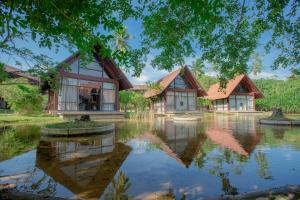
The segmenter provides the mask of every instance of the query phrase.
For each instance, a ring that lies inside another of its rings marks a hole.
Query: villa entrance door
[[[186,111],[187,111],[187,93],[183,92],[176,92],[176,111],[181,111],[179,112]]]

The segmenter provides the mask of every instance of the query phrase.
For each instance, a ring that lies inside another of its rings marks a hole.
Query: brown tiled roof
[[[235,89],[241,82],[245,82],[250,92],[255,94],[255,98],[262,98],[264,97],[260,90],[259,90],[247,75],[242,74],[237,76],[233,79],[229,80],[226,86],[226,88],[222,89],[220,88],[220,84],[218,83],[211,85],[207,92],[207,98],[212,100],[228,98]]]
[[[206,131],[206,134],[210,140],[214,143],[224,147],[227,148],[228,148],[238,153],[238,154],[248,156],[248,152],[245,151],[245,150],[240,143],[236,140],[232,134],[228,132],[223,130],[224,129],[211,128]]]
[[[4,71],[8,73],[14,74],[14,75],[25,78],[33,82],[39,83],[40,82],[40,78],[33,76],[30,74],[22,70],[8,65],[4,65]]]
[[[113,59],[109,58],[103,58],[102,61],[104,63],[101,63],[106,73],[111,76],[116,78],[119,82],[119,90],[124,90],[129,89],[133,87],[132,85],[122,70],[117,65]],[[67,58],[58,65],[58,67],[62,65],[62,63],[65,63],[70,64],[80,57],[80,53],[78,52],[75,53]],[[94,57],[95,55],[96,60],[100,61],[98,57],[95,53]]]
[[[153,97],[158,95],[162,93],[181,72],[181,68],[178,69],[170,73],[161,79],[156,82],[160,85],[160,90],[156,89],[149,89],[149,90],[145,92],[144,96],[147,98]],[[184,78],[190,83],[193,88],[197,90],[197,97],[206,95],[206,93],[194,76],[187,66],[184,66],[183,71],[184,69]]]

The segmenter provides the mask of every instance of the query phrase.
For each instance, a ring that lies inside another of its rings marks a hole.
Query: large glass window
[[[115,84],[111,83],[99,82],[83,80],[79,80],[70,78],[62,78],[61,84],[59,92],[58,105],[58,110],[63,110],[98,111],[112,111],[116,110],[116,93]]]
[[[75,59],[77,60],[73,61],[67,69],[69,72],[83,75],[99,77],[109,78],[109,77],[101,65],[100,63],[95,60],[92,62],[87,64],[83,62],[80,62],[80,59]]]
[[[103,97],[102,110],[105,111],[110,111],[115,110],[115,97],[116,99],[115,92],[115,85],[111,83],[103,83]]]
[[[100,110],[101,100],[101,89],[102,85],[101,82],[97,82],[84,80],[79,80],[79,110],[85,111],[83,110],[95,111]]]
[[[78,81],[77,79],[65,78],[61,80],[61,87],[59,92],[58,103],[58,109],[61,110],[78,110],[78,86],[77,88]]]
[[[175,109],[175,102],[174,97],[175,93],[172,91],[168,91],[166,95],[167,105],[167,110],[170,111],[174,111]]]
[[[84,75],[100,77],[106,77],[106,78],[108,77],[104,70],[103,71],[103,67],[96,61],[94,61],[90,63],[85,65],[82,63],[79,68],[79,74]]]
[[[235,111],[236,109],[236,101],[235,96],[231,95],[229,98],[229,102],[230,108],[231,111]]]
[[[189,110],[191,111],[196,110],[196,97],[195,93],[193,93],[189,92],[188,95],[188,102]]]
[[[176,111],[192,111],[196,110],[196,93],[194,92],[180,92],[168,91],[166,95],[167,111],[171,112]]]
[[[180,76],[177,76],[174,80],[169,86],[169,88],[173,88],[184,89],[191,88],[187,82]]]

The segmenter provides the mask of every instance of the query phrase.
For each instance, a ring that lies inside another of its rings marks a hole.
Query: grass
[[[10,128],[6,130],[2,133],[0,135],[0,161],[5,160],[25,152],[36,148],[39,142],[40,134],[40,129],[38,126],[28,125],[26,126],[19,126]]]
[[[25,123],[53,123],[57,122],[62,121],[59,117],[51,115],[46,114],[32,115],[21,115],[14,113],[10,114],[0,114],[0,126],[3,125],[11,124],[16,123],[24,124]]]
[[[108,124],[107,123],[92,121],[68,121],[70,122],[65,122],[50,124],[46,125],[47,128],[82,128],[97,127],[102,126],[106,124]]]

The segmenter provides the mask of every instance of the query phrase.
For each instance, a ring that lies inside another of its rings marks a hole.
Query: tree
[[[269,0],[249,1],[244,0],[222,1],[213,0],[211,1],[180,1],[163,0],[150,3],[148,10],[148,14],[143,20],[144,29],[143,36],[144,45],[150,48],[159,49],[159,52],[152,61],[152,65],[160,69],[170,69],[175,65],[182,65],[185,61],[185,57],[193,55],[200,51],[200,59],[216,66],[217,72],[219,72],[219,79],[223,82],[234,77],[238,73],[247,73],[247,63],[259,45],[265,48],[266,53],[270,52],[273,48],[277,48],[281,52],[277,57],[272,65],[274,69],[281,67],[288,67],[293,64],[299,66],[300,55],[298,46],[300,42],[300,34],[299,30],[300,22],[299,11],[300,5],[298,1],[290,0],[277,2]],[[271,33],[269,38],[264,37],[261,45],[261,41],[264,33]]]
[[[18,47],[17,41],[30,38],[42,47],[59,49],[62,45],[71,50],[78,49],[82,55],[92,58],[92,51],[95,44],[99,44],[102,48],[97,53],[104,57],[110,56],[127,71],[132,70],[134,76],[139,76],[144,66],[144,59],[150,51],[155,51],[151,64],[156,68],[170,70],[177,65],[182,66],[185,62],[185,58],[199,53],[202,61],[216,66],[220,81],[225,82],[237,74],[247,72],[247,64],[252,54],[256,51],[258,46],[262,46],[268,54],[274,47],[280,51],[272,66],[275,69],[282,67],[299,66],[300,54],[299,44],[300,40],[300,18],[299,14],[300,2],[293,0],[280,1],[266,0],[255,0],[249,1],[243,0],[221,1],[216,0],[182,1],[167,0],[147,1],[114,0],[110,1],[78,1],[74,0],[66,1],[53,0],[37,1],[10,0],[1,2],[0,23],[0,52],[10,55],[16,55],[27,60],[45,70],[52,66],[51,59],[44,55],[37,55],[26,48]],[[114,39],[114,33],[124,30],[123,23],[130,18],[142,22],[141,46],[135,49],[131,48],[122,48],[115,50],[111,44]],[[272,34],[267,38],[262,38],[265,33]]]
[[[26,47],[20,47],[17,41],[30,39],[35,42],[42,48],[56,49],[57,51],[62,47],[66,47],[72,52],[79,50],[82,56],[87,59],[93,59],[94,45],[100,45],[101,49],[97,53],[103,57],[111,56],[122,66],[126,69],[134,69],[138,70],[143,67],[141,51],[137,49],[117,49],[113,51],[112,43],[114,33],[124,32],[123,22],[129,18],[136,18],[140,13],[140,8],[133,6],[130,0],[94,1],[78,1],[74,0],[66,1],[53,0],[37,1],[9,0],[0,2],[0,52],[4,54],[15,56],[24,61],[31,67],[35,66],[41,71],[45,71],[58,64],[46,55],[36,54]]]
[[[260,73],[262,69],[262,59],[259,53],[255,53],[253,56],[252,65],[252,69],[251,69],[253,73],[254,76],[257,76],[257,73]]]
[[[201,74],[202,75],[204,74],[205,66],[202,60],[200,59],[196,59],[192,64],[191,68],[192,70],[192,71],[196,77],[197,78],[199,78]]]
[[[122,110],[123,108],[126,113],[128,108],[128,107],[131,101],[133,94],[133,92],[132,91],[128,91],[124,90],[125,91],[120,91],[119,94],[119,98]]]
[[[128,34],[126,26],[121,29],[117,30],[114,34],[115,46],[115,50],[123,52],[126,52],[130,47],[128,43],[128,40],[132,37]]]

